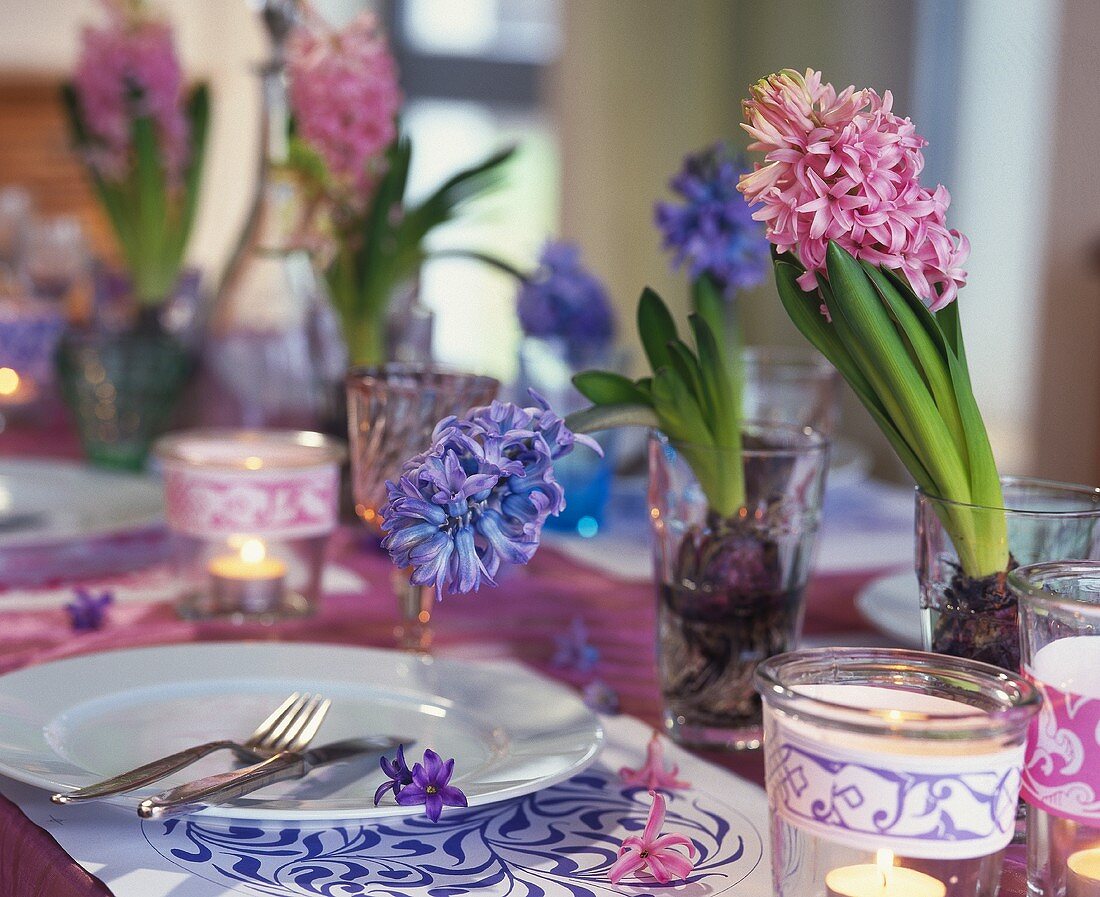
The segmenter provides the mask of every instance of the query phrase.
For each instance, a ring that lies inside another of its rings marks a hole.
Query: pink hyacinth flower
[[[395,63],[376,17],[370,11],[360,14],[341,30],[333,30],[313,14],[293,33],[288,49],[291,103],[302,139],[322,158],[343,199],[355,208],[364,208],[384,167],[383,154],[397,136],[396,119],[402,100]]]
[[[754,209],[753,218],[765,224],[767,236],[780,252],[793,252],[806,270],[798,282],[805,291],[814,290],[826,268],[826,248],[832,240],[856,258],[902,274],[929,308],[935,312],[955,299],[967,276],[963,266],[969,254],[969,241],[945,223],[950,196],[942,185],[930,191],[919,184],[925,143],[910,120],[892,113],[892,94],[849,87],[838,93],[818,72],[785,70],[755,84],[743,106],[744,128],[753,140],[748,149],[764,153],[764,162],[740,179],[738,188]]]
[[[82,34],[80,55],[74,75],[74,85],[85,127],[93,142],[88,151],[88,161],[106,180],[123,180],[131,163],[133,120],[139,116],[149,116],[154,124],[163,167],[170,183],[179,184],[189,153],[189,127],[184,108],[184,79],[169,23],[150,17],[143,5],[123,0],[103,0],[108,22],[101,27],[86,27]]]
[[[636,770],[625,767],[620,769],[619,774],[623,784],[629,787],[643,787],[652,791],[656,789],[672,790],[690,788],[690,783],[676,778],[679,771],[678,765],[673,765],[666,771],[663,754],[663,744],[658,732],[654,731],[646,749],[646,758],[643,766]]]
[[[617,884],[625,875],[647,872],[660,883],[665,884],[675,879],[684,880],[694,869],[695,845],[686,837],[679,834],[660,835],[666,812],[665,798],[656,792],[649,791],[653,801],[643,833],[625,838],[619,850],[618,857],[609,870],[609,878],[612,884]],[[674,849],[677,845],[687,847],[688,857]]]

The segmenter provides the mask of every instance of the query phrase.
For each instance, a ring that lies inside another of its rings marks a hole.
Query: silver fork
[[[128,792],[152,783],[195,762],[201,758],[221,749],[232,750],[241,761],[253,763],[273,756],[283,751],[302,751],[316,734],[332,703],[320,695],[303,694],[295,692],[264,720],[244,743],[227,740],[217,740],[189,748],[92,785],[51,796],[53,803],[66,804],[102,798]]]

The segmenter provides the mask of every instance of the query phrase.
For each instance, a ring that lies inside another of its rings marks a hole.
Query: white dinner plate
[[[164,519],[163,487],[158,479],[149,476],[106,471],[74,463],[54,460],[0,459],[0,548],[14,548],[58,543],[132,531],[157,524]]]
[[[567,688],[513,665],[506,668],[371,649],[310,644],[216,643],[105,652],[35,666],[0,677],[0,774],[52,791],[81,787],[189,746],[217,738],[244,739],[268,713],[293,691],[316,691],[332,699],[332,707],[313,744],[375,734],[414,738],[416,743],[405,751],[410,765],[428,748],[456,761],[452,783],[464,791],[472,808],[524,795],[566,780],[594,762],[605,737],[597,717]],[[372,805],[376,787],[385,780],[375,755],[314,771],[303,780],[281,783],[201,814],[236,819],[295,821],[364,819],[422,813],[423,807],[398,807],[388,795],[379,807]],[[221,752],[150,787],[109,800],[133,808],[144,797],[200,776],[231,768],[231,754]]]
[[[855,602],[858,610],[875,628],[897,640],[901,647],[922,647],[922,636],[920,612],[919,588],[915,573],[911,569],[876,579],[867,585],[858,595]]]

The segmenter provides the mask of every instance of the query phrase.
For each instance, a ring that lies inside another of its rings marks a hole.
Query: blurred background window
[[[503,145],[514,143],[520,147],[503,188],[479,203],[476,212],[432,233],[432,249],[461,247],[487,249],[524,268],[532,268],[542,241],[559,228],[560,153],[542,92],[546,67],[556,61],[561,43],[560,0],[391,0],[380,8],[390,36],[407,101],[404,123],[413,141],[414,153],[409,189],[416,200],[459,168],[476,162]],[[516,282],[499,272],[468,260],[443,258],[426,264],[422,276],[422,299],[436,314],[435,352],[440,361],[481,370],[510,381],[515,373],[519,332],[514,310]]]

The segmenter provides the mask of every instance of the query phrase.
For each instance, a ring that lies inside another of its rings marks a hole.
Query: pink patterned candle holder
[[[192,430],[173,433],[159,440],[154,449],[164,471],[167,521],[177,540],[182,589],[178,603],[179,613],[186,618],[275,619],[308,614],[318,606],[326,544],[338,518],[339,466],[346,454],[342,443],[318,433],[297,431]]]
[[[774,893],[779,897],[996,897],[1004,851],[1013,837],[1027,726],[1041,703],[1036,689],[1023,677],[974,661],[908,650],[848,648],[798,651],[770,658],[758,666],[755,680],[763,698],[766,783],[772,819],[771,835]]]
[[[1036,897],[1100,897],[1100,658],[1100,561],[1063,561],[1019,567],[1009,578],[1019,602],[1023,670],[1044,696],[1044,704],[1029,733],[1027,757],[1023,775],[1022,795],[1029,805],[1027,817],[1029,895]]]

